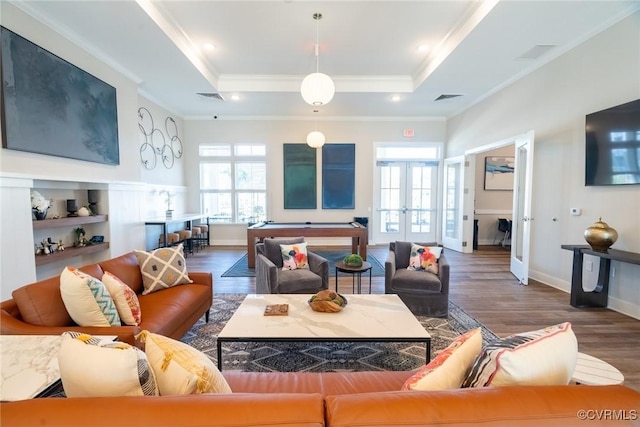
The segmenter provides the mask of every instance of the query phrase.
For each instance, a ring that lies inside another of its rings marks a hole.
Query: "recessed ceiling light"
[[[398,102],[400,100],[400,96],[398,95],[393,95],[391,98],[392,101],[394,102]]]
[[[240,100],[240,96],[237,94],[233,94],[232,96],[231,94],[231,98],[233,101],[237,101]]]
[[[417,50],[422,53],[427,52],[429,50],[429,46],[426,44],[422,44],[418,46]]]
[[[203,46],[204,49],[208,51],[214,51],[215,49],[215,45],[211,43],[204,43]]]

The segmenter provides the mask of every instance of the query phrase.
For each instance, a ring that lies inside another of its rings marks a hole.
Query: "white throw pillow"
[[[578,349],[577,340],[569,322],[556,325],[534,331],[512,335],[485,345],[461,387],[474,387],[520,385],[564,385],[569,383],[576,366]]]
[[[103,340],[89,335],[77,332],[64,332],[62,336],[62,341],[58,357],[60,375],[65,393],[67,397],[95,397],[158,395],[158,391],[153,373],[150,367],[145,354],[141,350],[126,343]]]
[[[174,247],[160,248],[149,252],[137,250],[133,251],[139,263],[142,276],[144,289],[142,293],[144,295],[174,286],[182,284],[192,283],[188,276],[183,249],[183,245],[180,244]]]
[[[121,322],[117,310],[116,306],[105,285],[99,280],[73,267],[66,267],[61,274],[60,279],[60,291],[63,302],[71,318],[80,326],[121,326]]]
[[[230,387],[220,372],[207,355],[184,343],[145,330],[135,337],[145,343],[145,352],[155,374],[159,390],[161,395],[178,395],[208,393],[231,393]]]

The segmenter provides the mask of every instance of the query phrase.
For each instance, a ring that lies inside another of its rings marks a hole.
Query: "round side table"
[[[343,261],[338,261],[335,266],[336,288],[336,292],[338,292],[338,272],[348,273],[352,275],[352,292],[355,293],[356,287],[356,275],[357,277],[357,291],[359,295],[361,293],[362,273],[369,271],[369,294],[371,293],[372,271],[372,264],[363,261],[362,265],[357,267],[351,266],[346,265]]]
[[[602,360],[586,354],[578,352],[576,367],[571,379],[578,384],[591,385],[615,385],[624,383],[624,377],[618,369]]]

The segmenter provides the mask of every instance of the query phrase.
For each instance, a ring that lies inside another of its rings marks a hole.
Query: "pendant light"
[[[315,122],[315,130],[308,134],[306,140],[308,145],[313,148],[321,148],[324,144],[326,140],[325,135],[321,132],[317,130],[317,119]],[[314,109],[313,112],[315,114],[319,112],[319,109]]]
[[[301,86],[301,94],[306,103],[317,106],[325,105],[331,101],[335,92],[335,86],[331,78],[327,75],[319,72],[319,20],[323,18],[321,13],[314,13],[313,18],[316,22],[316,42],[315,46],[316,66],[316,72],[308,75],[303,79]]]

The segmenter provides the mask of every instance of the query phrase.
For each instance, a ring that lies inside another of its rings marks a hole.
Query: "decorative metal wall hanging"
[[[157,164],[157,158],[160,157],[163,164],[168,170],[173,167],[175,160],[181,158],[183,153],[183,147],[182,142],[178,135],[178,130],[177,125],[174,119],[170,117],[165,118],[165,134],[160,128],[156,128],[151,113],[144,107],[138,108],[138,126],[145,138],[145,142],[140,146],[140,156],[142,164],[146,169],[151,170],[155,168]]]

